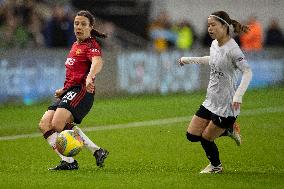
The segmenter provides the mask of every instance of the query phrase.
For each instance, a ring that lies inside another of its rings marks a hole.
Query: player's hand
[[[94,79],[92,77],[88,76],[86,80],[86,88],[87,92],[92,93],[94,93],[95,87],[94,83]]]
[[[55,91],[54,97],[57,98],[58,98],[66,91],[62,88],[58,89]]]
[[[234,111],[240,110],[241,103],[237,102],[233,102],[232,107]]]
[[[181,57],[178,61],[179,66],[184,66],[184,64],[181,59]]]

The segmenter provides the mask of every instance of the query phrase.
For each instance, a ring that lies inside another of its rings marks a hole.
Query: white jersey
[[[217,40],[213,41],[210,48],[210,57],[209,64],[211,69],[210,72],[210,79],[207,90],[206,98],[202,105],[213,113],[218,115],[222,117],[235,116],[239,115],[239,112],[234,112],[232,106],[233,100],[237,87],[237,71],[239,70],[243,71],[250,68],[245,59],[244,55],[237,44],[234,39],[230,39],[227,43],[220,47],[219,48]]]

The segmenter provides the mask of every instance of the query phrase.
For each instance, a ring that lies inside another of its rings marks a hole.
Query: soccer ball
[[[65,156],[69,157],[76,156],[82,149],[83,145],[83,141],[79,134],[75,132],[72,130],[63,130],[58,136],[56,140],[56,148],[58,151],[60,153]]]

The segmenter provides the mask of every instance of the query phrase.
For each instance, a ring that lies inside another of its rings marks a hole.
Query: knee
[[[56,131],[57,132],[61,132],[63,129],[65,125],[65,122],[61,120],[55,119],[53,119],[51,123],[51,126],[52,130]]]
[[[206,133],[203,133],[202,136],[202,138],[206,140],[211,142],[214,141],[214,138]]]
[[[201,136],[194,135],[188,132],[186,134],[187,139],[191,142],[199,142],[201,140]]]
[[[44,119],[41,119],[38,126],[39,130],[43,133],[44,133],[50,130],[51,128],[51,124],[48,120]]]

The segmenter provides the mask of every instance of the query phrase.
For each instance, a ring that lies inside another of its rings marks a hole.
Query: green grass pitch
[[[60,160],[54,153],[44,139],[39,136],[6,140],[2,137],[38,133],[38,122],[49,103],[43,103],[30,106],[14,105],[0,106],[0,188],[109,188],[226,188],[271,188],[275,189],[284,187],[284,87],[274,87],[265,89],[249,90],[246,94],[238,121],[241,126],[243,143],[239,148],[230,137],[222,137],[216,140],[224,168],[224,174],[204,175],[198,174],[208,163],[200,144],[196,143],[190,143],[186,140],[185,133],[190,118],[195,112],[206,96],[204,91],[191,94],[176,94],[164,96],[155,95],[112,98],[98,98],[92,110],[86,117],[81,125],[81,129],[97,128],[102,127],[98,130],[85,133],[99,145],[109,150],[110,154],[103,169],[96,167],[94,156],[85,148],[76,158],[79,163],[80,169],[76,171],[65,171],[53,172],[46,170],[51,166],[56,165]],[[169,118],[173,118],[178,121],[166,123]],[[157,120],[153,125],[147,124],[152,120]],[[136,121],[141,124],[135,127]],[[183,117],[188,116],[188,121]],[[120,128],[126,125],[126,128]]]

